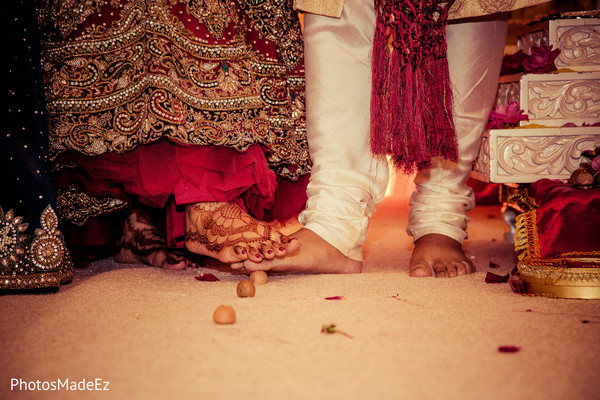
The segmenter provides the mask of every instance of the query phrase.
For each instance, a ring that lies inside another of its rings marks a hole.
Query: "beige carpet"
[[[117,265],[106,259],[76,273],[75,281],[54,294],[0,296],[0,335],[2,343],[0,362],[0,399],[444,399],[600,399],[600,300],[565,300],[515,295],[507,284],[485,284],[484,279],[490,261],[502,266],[492,272],[505,273],[511,270],[515,261],[511,245],[502,240],[507,227],[498,207],[478,207],[473,213],[465,248],[479,269],[476,274],[454,279],[410,278],[406,272],[412,244],[404,232],[407,210],[404,202],[388,201],[381,206],[371,224],[369,241],[365,247],[365,271],[358,275],[275,276],[264,286],[257,286],[255,298],[237,298],[235,288],[242,276],[219,269],[173,272],[141,266]],[[220,303],[234,306],[238,318],[236,325],[220,326],[213,323],[212,312]],[[81,386],[87,381],[101,389],[107,381],[109,391],[34,391],[37,381],[42,389],[53,383]],[[204,283],[193,278],[200,272],[213,272],[221,281]],[[333,324],[351,336],[320,333],[323,324]],[[510,353],[499,352],[499,346],[517,346],[521,351]],[[344,300],[324,300],[332,296],[344,296]]]

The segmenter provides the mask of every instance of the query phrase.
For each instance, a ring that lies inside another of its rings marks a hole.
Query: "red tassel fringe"
[[[429,168],[433,157],[441,157],[455,161],[458,157],[456,137],[452,114],[452,95],[447,61],[445,57],[445,43],[443,43],[444,57],[437,57],[429,54],[416,66],[402,58],[402,50],[394,48],[391,52],[388,46],[389,38],[389,27],[378,18],[375,34],[373,53],[371,112],[371,149],[374,154],[389,154],[394,164],[398,169],[410,172]],[[445,31],[440,33],[445,41]],[[417,47],[411,51],[420,51]]]

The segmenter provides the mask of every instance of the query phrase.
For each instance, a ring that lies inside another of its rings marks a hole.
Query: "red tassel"
[[[377,24],[375,33],[372,62],[372,85],[371,108],[371,131],[379,133],[375,135],[371,134],[371,144],[372,148],[375,153],[387,153],[388,149],[386,144],[387,142],[384,132],[389,132],[390,128],[389,119],[380,117],[380,114],[390,107],[387,101],[389,98],[390,84],[391,80],[386,79],[389,73],[388,69],[389,63],[387,46],[384,45],[385,41],[384,32],[381,25]]]
[[[408,0],[404,0],[393,4],[378,4],[378,14],[373,50],[371,113],[371,149],[374,154],[389,154],[396,167],[407,172],[429,168],[433,157],[443,157],[455,161],[458,157],[458,153],[452,114],[452,96],[447,62],[445,56],[445,22],[449,5],[445,8],[437,21],[431,19],[433,11],[440,11],[436,6],[426,10]],[[406,4],[422,21],[415,22],[400,11]],[[387,47],[391,36],[393,48]]]

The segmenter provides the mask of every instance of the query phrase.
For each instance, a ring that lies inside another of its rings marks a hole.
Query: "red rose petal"
[[[207,273],[202,273],[194,278],[198,279],[196,280],[203,281],[209,281],[207,282],[219,281],[219,279],[215,276],[213,274]]]
[[[331,297],[326,297],[325,300],[343,300],[346,298],[343,296],[335,296]]]
[[[520,347],[514,346],[499,346],[498,349],[499,352],[504,353],[515,353],[520,351]]]

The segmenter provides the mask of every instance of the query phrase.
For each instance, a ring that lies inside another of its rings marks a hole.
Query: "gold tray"
[[[518,262],[517,266],[526,294],[563,298],[584,299],[600,299],[600,258],[557,258],[545,259],[539,258],[527,259]]]

